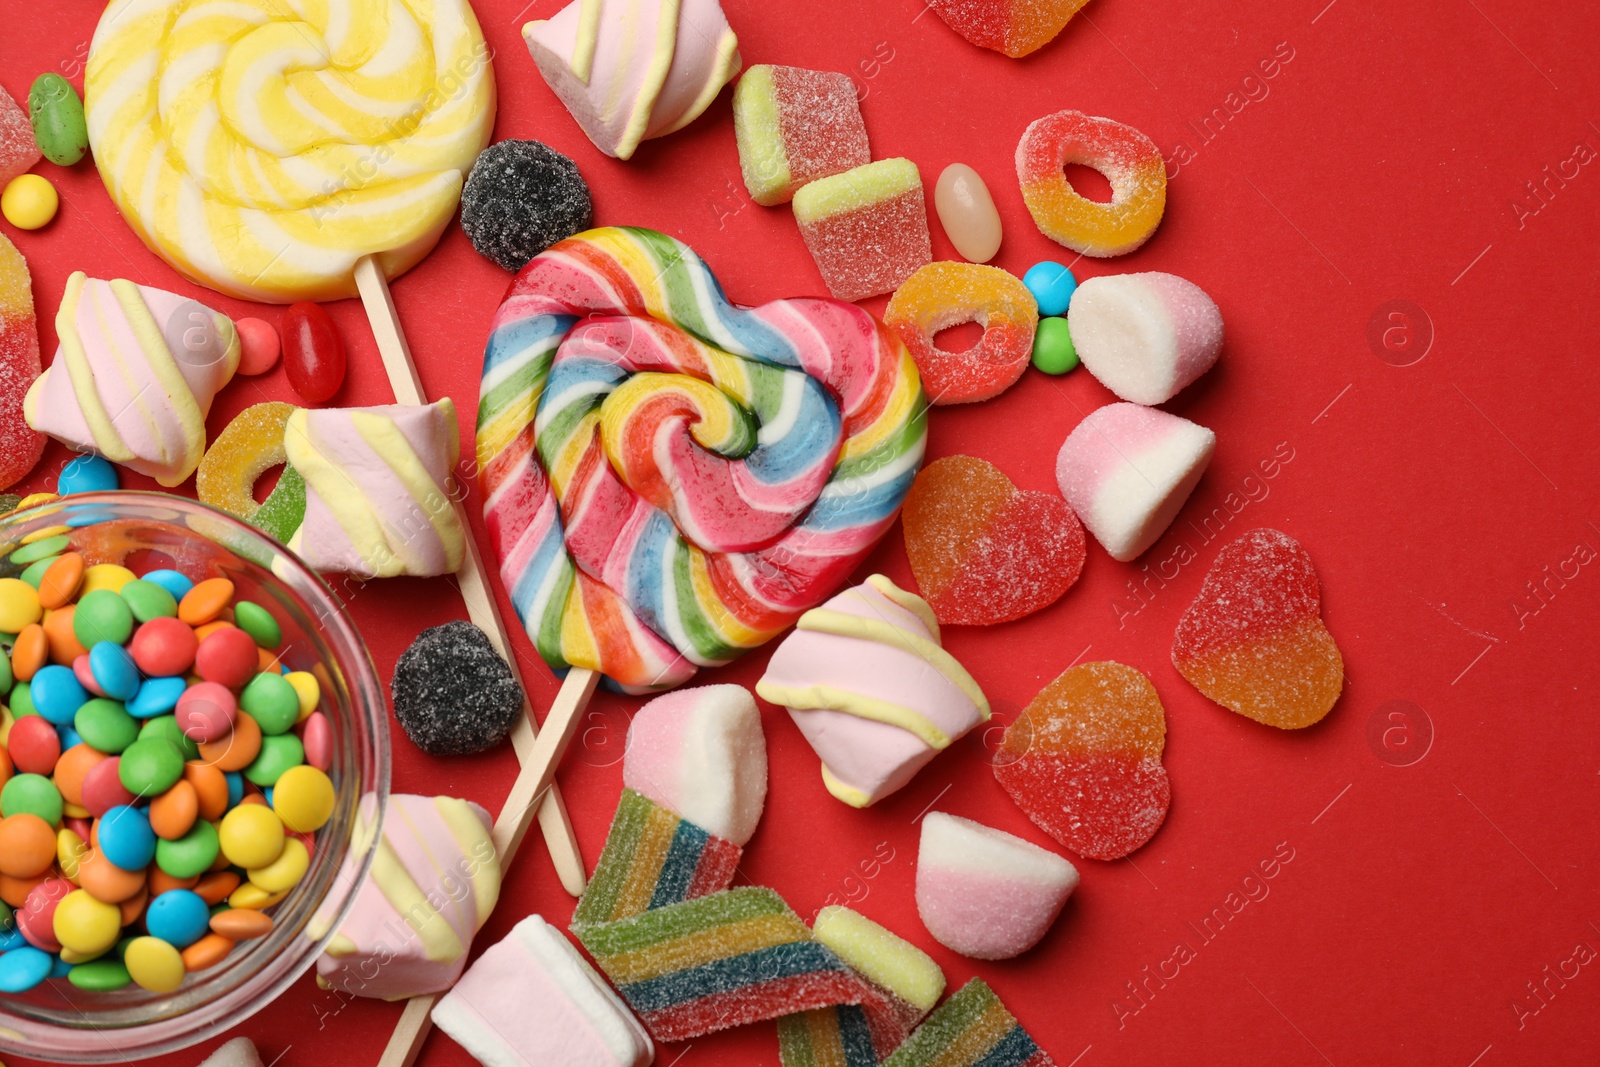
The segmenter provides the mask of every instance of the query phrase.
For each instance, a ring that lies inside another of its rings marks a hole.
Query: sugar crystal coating
[[[923,188],[916,165],[904,157],[877,161],[810,183],[794,195],[793,209],[804,240],[834,298],[855,301],[895,290],[918,269],[933,260]]]
[[[1086,281],[1074,291],[1067,317],[1074,347],[1088,372],[1123,400],[1151,406],[1166,402],[1212,367],[1219,356],[1223,339],[1223,320],[1215,303],[1200,287],[1174,274],[1150,272],[1096,277]]]
[[[1038,316],[1035,298],[1022,282],[1004,270],[970,263],[934,262],[919,269],[897,289],[885,312],[884,322],[900,336],[916,361],[931,403],[936,405],[974,402],[995,398],[1018,380],[1030,362]],[[934,339],[940,330],[967,322],[978,322],[985,330],[979,343],[964,351],[954,352],[939,348]]]
[[[516,271],[548,247],[593,225],[591,192],[573,160],[536,140],[504,140],[488,146],[478,157],[466,179],[461,202],[461,225],[476,251],[507,270]]]
[[[525,694],[506,663],[481,629],[469,622],[458,620],[424,630],[398,659],[391,689],[395,716],[411,741],[424,751],[434,755],[470,755],[485,751],[501,742],[520,716]]]
[[[1082,524],[1060,498],[1040,492],[1020,492],[1000,470],[983,460],[966,456],[949,456],[928,465],[917,475],[902,516],[906,547],[916,581],[941,623],[985,625],[1018,619],[1050,605],[1076,582],[1085,561],[1086,545]]]
[[[1075,867],[1060,856],[1023,839],[979,823],[940,812],[931,812],[923,818],[916,871],[916,902],[919,915],[930,933],[948,948],[976,959],[1010,959],[1035,946],[1048,930],[1079,881]]]
[[[1157,145],[1139,130],[1108,118],[1088,116],[1069,109],[1038,119],[1027,127],[1014,157],[1025,203],[1043,235],[1089,257],[1112,257],[1133,251],[1151,237],[1163,216],[1166,197],[1166,165]],[[1062,170],[1067,163],[1086,165],[1102,173],[1113,187],[1111,203],[1092,201],[1075,192]]]
[[[1239,714],[1282,729],[1299,729],[1318,722],[1333,708],[1343,688],[1343,656],[1321,617],[1320,585],[1309,554],[1294,538],[1273,529],[1256,529],[1220,550],[1195,599],[1179,621],[1172,652],[1173,665],[1202,693]]]
[[[973,978],[939,1007],[885,1063],[884,1067],[1054,1067],[1054,1062],[1035,1042],[982,979]]]
[[[1050,42],[1088,0],[930,0],[930,5],[950,27],[973,44],[1017,58],[1030,54]]]
[[[1143,846],[1162,825],[1170,804],[1170,782],[1161,761],[1166,729],[1164,707],[1147,677],[1134,668],[1108,661],[1073,666],[1043,689],[1007,729],[994,765],[996,778],[1028,816],[1055,839],[1084,857],[1103,860],[1118,859]]]
[[[846,74],[763,64],[750,67],[738,82],[733,99],[736,138],[744,182],[756,204],[771,206],[787,202],[807,183],[870,163],[870,149],[854,83]]]
[[[303,521],[305,509],[305,485],[298,472],[288,465],[283,436],[289,417],[297,410],[294,405],[274,401],[253,405],[237,415],[209,446],[195,473],[197,498],[257,526],[282,543],[287,543]],[[253,486],[273,465],[284,465],[278,481],[265,502],[256,503]]]
[[[31,287],[31,275],[25,259],[8,238],[0,234],[0,490],[8,487],[24,477],[37,463],[44,449],[45,435],[26,424],[22,399],[41,372],[41,355]],[[0,89],[0,153],[5,145],[6,103],[16,110],[16,105]]]
[[[42,154],[37,144],[29,115],[4,89],[0,87],[0,188],[4,188],[15,178],[29,170],[41,160]]]

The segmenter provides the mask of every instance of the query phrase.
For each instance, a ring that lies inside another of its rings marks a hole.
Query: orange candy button
[[[200,761],[188,761],[183,769],[184,780],[192,786],[197,796],[199,816],[209,821],[220,820],[229,807],[229,796],[227,782],[223,772],[214,766]]]
[[[68,749],[59,757],[51,779],[67,804],[83,808],[83,789],[86,776],[95,767],[110,757],[86,744],[78,744]]]
[[[194,824],[199,814],[198,796],[192,784],[181,779],[164,793],[154,798],[149,807],[150,824],[157,836],[165,840],[176,840],[184,836]]]
[[[52,871],[45,874],[29,878],[20,878],[0,873],[0,900],[14,908],[21,908],[34,888],[51,877]]]
[[[205,936],[182,951],[181,955],[186,971],[195,972],[217,965],[229,954],[234,946],[234,941],[214,933]]]
[[[0,820],[0,873],[20,879],[32,878],[48,872],[55,860],[55,835],[50,825],[37,815],[26,813],[19,813]]]
[[[193,889],[208,905],[215,906],[226,900],[241,884],[240,876],[230,871],[222,871],[203,875]]]
[[[59,665],[70,667],[81,656],[86,655],[88,650],[78,641],[73,628],[73,618],[76,605],[70,605],[45,613],[42,625],[49,647],[50,660]]]
[[[55,560],[45,571],[41,579],[38,593],[41,606],[47,610],[60,608],[73,601],[83,583],[85,566],[82,556],[75,552],[68,552]]]
[[[199,751],[202,762],[224,772],[242,771],[252,763],[261,752],[262,736],[258,725],[250,715],[240,712],[235,720],[233,729],[226,735],[214,741],[200,744]]]
[[[167,873],[158,866],[153,866],[148,869],[148,886],[152,894],[156,896],[177,889],[194,889],[200,880],[198,875],[185,878],[177,878]]]
[[[180,620],[191,626],[200,626],[217,618],[222,611],[233,599],[234,587],[232,582],[224,578],[211,578],[196,584],[180,601],[178,612]]]
[[[248,909],[229,909],[211,917],[210,927],[213,932],[234,941],[250,939],[265,936],[274,928],[274,922],[271,916],[259,911]]]
[[[38,670],[49,663],[50,645],[44,627],[37,622],[26,627],[18,634],[12,653],[11,664],[13,673],[17,681],[31,681]]]
[[[146,875],[144,870],[133,872],[122,870],[107,860],[97,848],[93,848],[81,856],[78,869],[79,884],[92,896],[105,903],[120,904],[133,898],[145,890]]]

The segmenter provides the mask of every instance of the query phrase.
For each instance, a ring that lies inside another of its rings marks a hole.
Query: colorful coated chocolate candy
[[[1170,804],[1170,782],[1161,761],[1166,732],[1164,708],[1150,680],[1137,669],[1113,662],[1095,662],[1072,667],[1043,689],[1007,730],[994,762],[996,777],[1028,817],[1058,841],[1084,857],[1103,860],[1118,859],[1143,846],[1161,826]]]
[[[1076,582],[1085,561],[1086,545],[1081,522],[1059,497],[1035,491],[1022,492],[995,466],[975,457],[950,456],[928,465],[918,476],[904,508],[903,526],[907,552],[917,584],[942,624],[990,625],[1023,617],[1052,604]]]
[[[935,262],[918,269],[896,291],[885,312],[885,323],[899,335],[916,361],[931,403],[937,405],[975,402],[994,398],[1017,381],[1030,362],[1038,318],[1034,298],[1021,281],[1002,269],[971,264]],[[954,352],[938,347],[934,339],[941,330],[967,322],[978,322],[985,330],[979,343],[964,351]]]
[[[1180,619],[1172,650],[1173,665],[1202,693],[1239,714],[1284,730],[1311,726],[1328,714],[1340,696],[1344,678],[1342,654],[1321,617],[1320,585],[1310,556],[1299,542],[1280,531],[1257,528],[1220,550],[1195,600]]]

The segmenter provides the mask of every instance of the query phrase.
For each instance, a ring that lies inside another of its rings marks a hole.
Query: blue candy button
[[[173,596],[175,600],[181,601],[186,594],[193,588],[194,584],[191,580],[180,572],[169,569],[161,569],[152,571],[141,576],[144,580],[149,581],[162,587]]]
[[[100,641],[90,651],[90,669],[95,681],[108,697],[125,702],[137,696],[141,687],[141,676],[136,664],[123,646],[111,641]]]
[[[111,807],[101,819],[98,828],[99,845],[103,856],[114,865],[126,871],[139,871],[145,869],[155,858],[157,838],[144,811],[128,806]]]
[[[1073,274],[1065,265],[1052,261],[1043,261],[1030,268],[1023,277],[1023,283],[1035,297],[1040,316],[1059,316],[1066,313],[1077,284]]]
[[[210,911],[204,900],[191,890],[175,889],[160,894],[150,901],[145,916],[146,927],[151,935],[182,949],[197,941],[207,933],[209,927]]]
[[[187,687],[186,679],[179,677],[152,677],[144,680],[140,686],[136,696],[126,704],[126,710],[137,719],[147,719],[173,711]]]
[[[80,493],[113,491],[119,488],[119,478],[113,465],[102,457],[94,455],[80,455],[65,466],[58,477],[57,492],[63,496]]]
[[[56,725],[64,725],[72,722],[78,709],[89,699],[89,695],[70,668],[53,664],[38,669],[30,684],[30,695],[34,709],[47,720]]]

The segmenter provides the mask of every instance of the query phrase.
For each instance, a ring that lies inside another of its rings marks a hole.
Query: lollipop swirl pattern
[[[823,299],[780,300],[749,310],[730,304],[707,265],[684,244],[651,230],[607,228],[580,234],[549,249],[521,271],[497,314],[487,346],[478,421],[478,455],[488,528],[517,612],[547,663],[597,669],[631,690],[668,687],[768,640],[835,591],[892,523],[921,460],[926,438],[926,403],[914,363],[895,336],[854,305]]]
[[[405,271],[431,250],[455,208],[465,173],[488,140],[495,113],[495,90],[487,47],[468,0],[113,0],[102,17],[91,46],[85,78],[88,127],[96,162],[113,200],[148,245],[190,279],[238,297],[267,301],[324,300],[355,295],[354,265],[371,253],[390,278]]]

